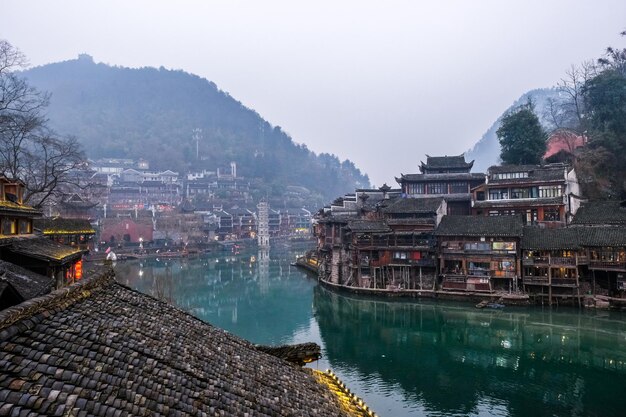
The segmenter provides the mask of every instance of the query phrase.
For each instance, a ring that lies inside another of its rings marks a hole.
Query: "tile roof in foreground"
[[[0,415],[146,416],[161,415],[177,416],[250,415],[346,416],[353,415],[371,415],[337,381],[322,372],[304,369],[261,351],[253,344],[206,323],[170,305],[116,283],[111,272],[103,272],[92,278],[0,312]]]

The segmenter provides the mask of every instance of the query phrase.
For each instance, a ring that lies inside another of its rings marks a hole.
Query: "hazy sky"
[[[314,151],[334,153],[342,160],[348,158],[370,175],[373,184],[391,183],[396,175],[415,172],[424,155],[458,154],[471,147],[510,104],[527,90],[554,85],[571,65],[600,56],[608,45],[624,47],[626,40],[618,35],[626,26],[626,1],[527,0],[519,1],[362,1],[235,1],[158,1],[154,0],[60,1],[0,0],[0,36],[21,49],[34,65],[71,59],[84,52],[92,55],[97,62],[130,67],[150,66],[184,70],[205,77],[268,120]]]

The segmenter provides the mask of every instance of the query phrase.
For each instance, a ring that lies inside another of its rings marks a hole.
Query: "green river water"
[[[115,266],[119,281],[136,289],[165,299],[199,318],[256,343],[279,344],[312,341],[322,346],[323,358],[310,366],[321,369],[330,368],[380,416],[622,416],[626,415],[626,313],[533,307],[496,310],[477,310],[470,304],[413,300],[391,301],[336,294],[322,287],[308,274],[290,265],[301,252],[281,250],[266,255],[254,252],[238,254],[220,253],[191,260],[127,262]]]

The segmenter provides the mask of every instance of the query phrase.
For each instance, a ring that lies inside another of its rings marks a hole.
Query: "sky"
[[[469,1],[442,0],[384,1],[352,0],[283,1],[191,0],[108,0],[104,1],[0,0],[0,35],[25,53],[33,66],[76,58],[79,53],[88,53],[98,62],[127,67],[161,67],[184,70],[208,79],[274,125],[279,125],[298,143],[303,143],[316,152],[327,152],[353,161],[377,187],[385,183],[395,186],[394,176],[416,172],[425,155],[456,155],[468,150],[514,101],[529,90],[554,86],[571,66],[601,56],[607,46],[624,48],[626,39],[618,34],[626,28],[626,0],[549,0]]]

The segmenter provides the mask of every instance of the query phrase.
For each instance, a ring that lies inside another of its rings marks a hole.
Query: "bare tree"
[[[597,66],[591,61],[587,61],[578,66],[572,66],[566,73],[566,77],[560,80],[556,88],[558,94],[558,98],[552,98],[548,100],[545,117],[550,123],[553,130],[562,130],[567,129],[577,133],[579,135],[583,133],[585,129],[585,110],[582,90],[586,83],[597,74]]]
[[[43,113],[49,102],[49,95],[38,91],[16,73],[27,66],[26,58],[20,51],[5,40],[0,40],[0,173],[10,178],[18,178],[25,182],[26,186],[25,202],[40,208],[46,201],[58,196],[69,185],[81,186],[78,181],[81,176],[79,172],[85,168],[85,157],[76,139],[60,137],[47,126],[48,122]]]

